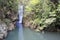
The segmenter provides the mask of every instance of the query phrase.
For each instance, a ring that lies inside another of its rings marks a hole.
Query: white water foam
[[[19,19],[19,23],[22,23],[23,15],[23,5],[19,5],[18,8]]]

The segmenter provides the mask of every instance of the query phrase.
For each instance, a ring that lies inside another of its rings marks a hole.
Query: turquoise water
[[[45,32],[44,34],[42,33],[35,32],[27,28],[24,28],[24,39],[27,40],[60,40],[60,33],[56,32]]]
[[[8,33],[8,35],[6,39],[7,40],[18,40],[18,28],[16,28],[16,29]]]
[[[60,33],[58,32],[45,32],[44,34],[36,32],[33,31],[27,28],[23,28],[23,39],[26,40],[60,40]],[[22,33],[19,33],[19,28],[17,28],[13,31],[11,31],[6,39],[7,40],[21,40],[22,35],[19,35]],[[20,36],[20,37],[19,38],[19,36]]]

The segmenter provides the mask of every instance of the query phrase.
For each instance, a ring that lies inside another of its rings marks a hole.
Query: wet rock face
[[[5,18],[12,20],[10,21],[16,21],[14,20],[18,19],[17,14],[14,14],[14,12],[9,12],[11,11],[7,12],[7,14],[5,14]]]
[[[3,12],[2,11],[1,9],[0,11],[0,19],[6,18],[5,17],[5,16]]]
[[[4,23],[0,22],[0,39],[2,39],[6,37],[7,35],[7,25]]]
[[[15,25],[16,21],[13,21],[13,22],[9,19],[4,19],[4,21],[7,25],[8,29],[8,31],[10,31],[14,29],[15,29]]]
[[[13,30],[14,28],[15,30],[15,27],[13,23],[9,23],[8,28],[9,31]]]

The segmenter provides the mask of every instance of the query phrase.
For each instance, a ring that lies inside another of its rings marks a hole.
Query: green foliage
[[[6,23],[8,24],[9,23],[13,21],[10,19],[16,15],[17,17],[16,13],[17,15],[18,5],[18,0],[0,0],[0,19]]]
[[[8,11],[12,12],[10,11],[17,12],[18,7],[17,3],[18,5],[18,0],[0,0],[0,10],[2,10],[6,15]]]
[[[39,27],[44,27],[45,26],[46,27],[52,23],[56,22],[55,25],[57,23],[58,25],[58,22],[60,26],[60,1],[59,0],[55,1],[47,0],[30,0],[29,3],[29,5],[26,5],[26,10],[25,8],[26,12],[27,12],[33,13],[33,11],[35,16],[33,20],[32,20],[34,25],[34,23],[37,23],[39,25],[41,26]],[[26,15],[26,17],[27,17],[27,16]],[[26,13],[26,14],[27,14],[27,13]]]

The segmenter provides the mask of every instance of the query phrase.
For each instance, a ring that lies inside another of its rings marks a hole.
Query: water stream
[[[23,28],[23,34],[24,40],[60,40],[60,32],[45,32],[44,34],[37,32],[31,30],[27,28]],[[20,32],[19,34],[19,28],[14,29],[16,30],[10,32],[6,40],[21,40],[22,35],[21,34]],[[20,36],[20,37],[19,38],[19,36]],[[23,39],[22,38],[22,40],[23,40]]]

